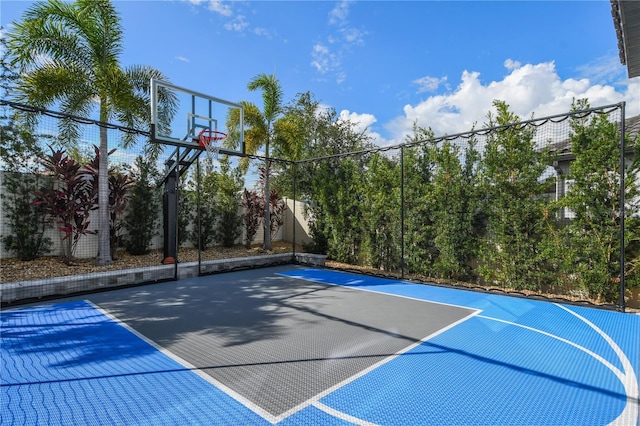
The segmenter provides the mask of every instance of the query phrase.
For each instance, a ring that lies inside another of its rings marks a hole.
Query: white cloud
[[[584,65],[578,67],[576,70],[582,78],[587,78],[593,82],[602,84],[611,83],[625,77],[627,74],[624,66],[620,64],[619,57],[614,55],[600,57]]]
[[[507,59],[504,63],[505,68],[506,68],[509,70],[514,70],[521,67],[521,63],[517,61],[515,61],[511,59]]]
[[[342,39],[346,42],[347,45],[364,45],[364,37],[367,33],[363,31],[359,30],[355,28],[347,27],[349,28],[342,28],[338,31],[342,35]]]
[[[347,121],[351,122],[354,126],[353,130],[359,133],[365,133],[371,138],[373,143],[382,146],[387,145],[387,141],[378,133],[372,130],[372,125],[377,122],[377,118],[373,114],[351,112],[347,110],[340,111],[338,120]]]
[[[336,69],[340,66],[340,62],[336,55],[332,53],[330,49],[326,46],[322,44],[315,44],[312,50],[312,60],[311,64],[316,70],[322,74],[325,74]]]
[[[351,112],[345,109],[340,111],[339,120],[349,121],[355,125],[356,131],[361,132],[377,121],[374,115],[366,113],[360,114],[355,112]]]
[[[230,17],[233,13],[230,6],[229,5],[218,0],[210,0],[208,3],[207,7],[209,10],[224,16]]]
[[[213,12],[220,14],[220,15],[229,17],[233,15],[233,12],[231,8],[228,3],[224,3],[223,1],[219,0],[184,0],[192,5],[197,6],[204,4],[206,4],[207,9]]]
[[[563,80],[557,73],[554,62],[547,62],[536,64],[522,64],[508,59],[503,65],[509,72],[502,80],[494,81],[484,84],[480,80],[480,72],[463,71],[459,85],[455,89],[443,94],[434,95],[416,104],[408,104],[404,106],[404,114],[389,121],[385,126],[389,132],[393,143],[402,143],[406,135],[411,134],[414,121],[424,128],[431,127],[437,135],[465,132],[486,122],[487,113],[492,109],[492,102],[497,99],[504,100],[522,120],[531,118],[532,114],[539,117],[562,113],[570,110],[573,99],[587,98],[592,107],[601,106],[626,101],[626,116],[640,115],[640,79],[627,80],[619,84],[624,88],[620,91],[611,85],[595,84],[587,78],[570,78]],[[428,87],[432,81],[427,77],[424,82]]]
[[[180,60],[178,61],[189,63],[190,61],[189,59],[183,56],[176,56],[175,59]]]
[[[270,39],[272,38],[272,36],[269,30],[266,29],[261,27],[257,27],[252,30],[252,32],[256,35],[262,37],[264,37]]]
[[[231,31],[240,32],[244,31],[249,25],[246,21],[244,15],[237,15],[234,19],[224,24],[224,28]]]
[[[417,93],[431,92],[436,90],[439,86],[447,81],[447,76],[440,78],[435,77],[426,76],[413,81],[414,84],[418,85],[418,89]]]
[[[229,31],[244,33],[245,31],[249,31],[259,37],[265,37],[270,39],[272,35],[268,29],[259,27],[251,29],[251,25],[247,20],[246,16],[238,12],[237,8],[241,7],[236,5],[243,3],[237,3],[219,0],[182,0],[196,6],[206,5],[207,10],[229,19],[223,24],[223,28]],[[237,6],[235,12],[231,5]]]
[[[351,50],[355,46],[363,46],[365,37],[368,33],[365,30],[352,27],[349,22],[348,18],[352,1],[346,0],[337,3],[329,13],[329,18],[328,23],[330,27],[338,27],[330,29],[331,33],[327,34],[325,43],[316,43],[313,48],[311,53],[312,59],[311,65],[319,72],[323,74],[330,73],[335,73],[335,79],[336,83],[340,84],[346,81],[347,76],[346,72],[342,69],[342,60]],[[333,50],[330,53],[327,45],[333,46]]]
[[[350,1],[340,1],[329,13],[329,23],[333,25],[339,25],[343,23],[347,18],[349,14],[349,9]]]

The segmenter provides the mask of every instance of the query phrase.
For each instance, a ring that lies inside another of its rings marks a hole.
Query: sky
[[[626,101],[626,117],[640,114],[640,77],[628,80],[625,66],[621,66],[609,0],[575,1],[252,1],[179,0],[151,1],[115,0],[125,33],[121,66],[146,65],[160,69],[174,84],[233,102],[244,100],[262,105],[260,93],[247,91],[247,84],[256,74],[275,74],[283,87],[285,104],[299,93],[310,91],[322,105],[333,109],[371,135],[376,144],[384,146],[403,142],[415,123],[440,135],[463,132],[485,123],[494,99],[505,100],[522,120],[567,112],[574,98],[588,98],[592,107]],[[0,23],[6,33],[30,5],[31,1],[1,0]]]

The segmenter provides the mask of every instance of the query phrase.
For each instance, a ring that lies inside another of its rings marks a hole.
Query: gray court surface
[[[276,418],[299,407],[325,391],[347,382],[370,368],[411,347],[418,342],[475,312],[469,309],[300,280],[278,275],[278,271],[291,270],[293,265],[216,275],[95,294],[84,297],[147,338],[209,376],[239,398]]]

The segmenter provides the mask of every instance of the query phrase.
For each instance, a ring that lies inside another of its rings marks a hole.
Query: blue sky
[[[261,105],[260,94],[246,90],[247,82],[258,73],[275,73],[284,88],[286,102],[300,92],[311,91],[319,101],[365,127],[379,145],[402,142],[416,120],[420,126],[432,127],[437,135],[467,131],[474,123],[483,124],[493,99],[505,99],[522,119],[568,111],[573,97],[588,97],[593,106],[627,101],[627,116],[640,114],[640,78],[629,80],[620,59],[608,1],[440,1],[242,1],[225,2],[204,0],[140,1],[115,1],[125,32],[122,65],[150,65],[163,71],[174,84],[231,101],[249,100]],[[33,2],[1,0],[0,23],[7,30]]]

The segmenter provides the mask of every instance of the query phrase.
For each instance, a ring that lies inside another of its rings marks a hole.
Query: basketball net
[[[218,159],[220,147],[220,142],[224,140],[228,136],[224,133],[219,131],[208,129],[203,129],[199,134],[199,145],[203,147],[207,151],[207,156],[212,162]]]

